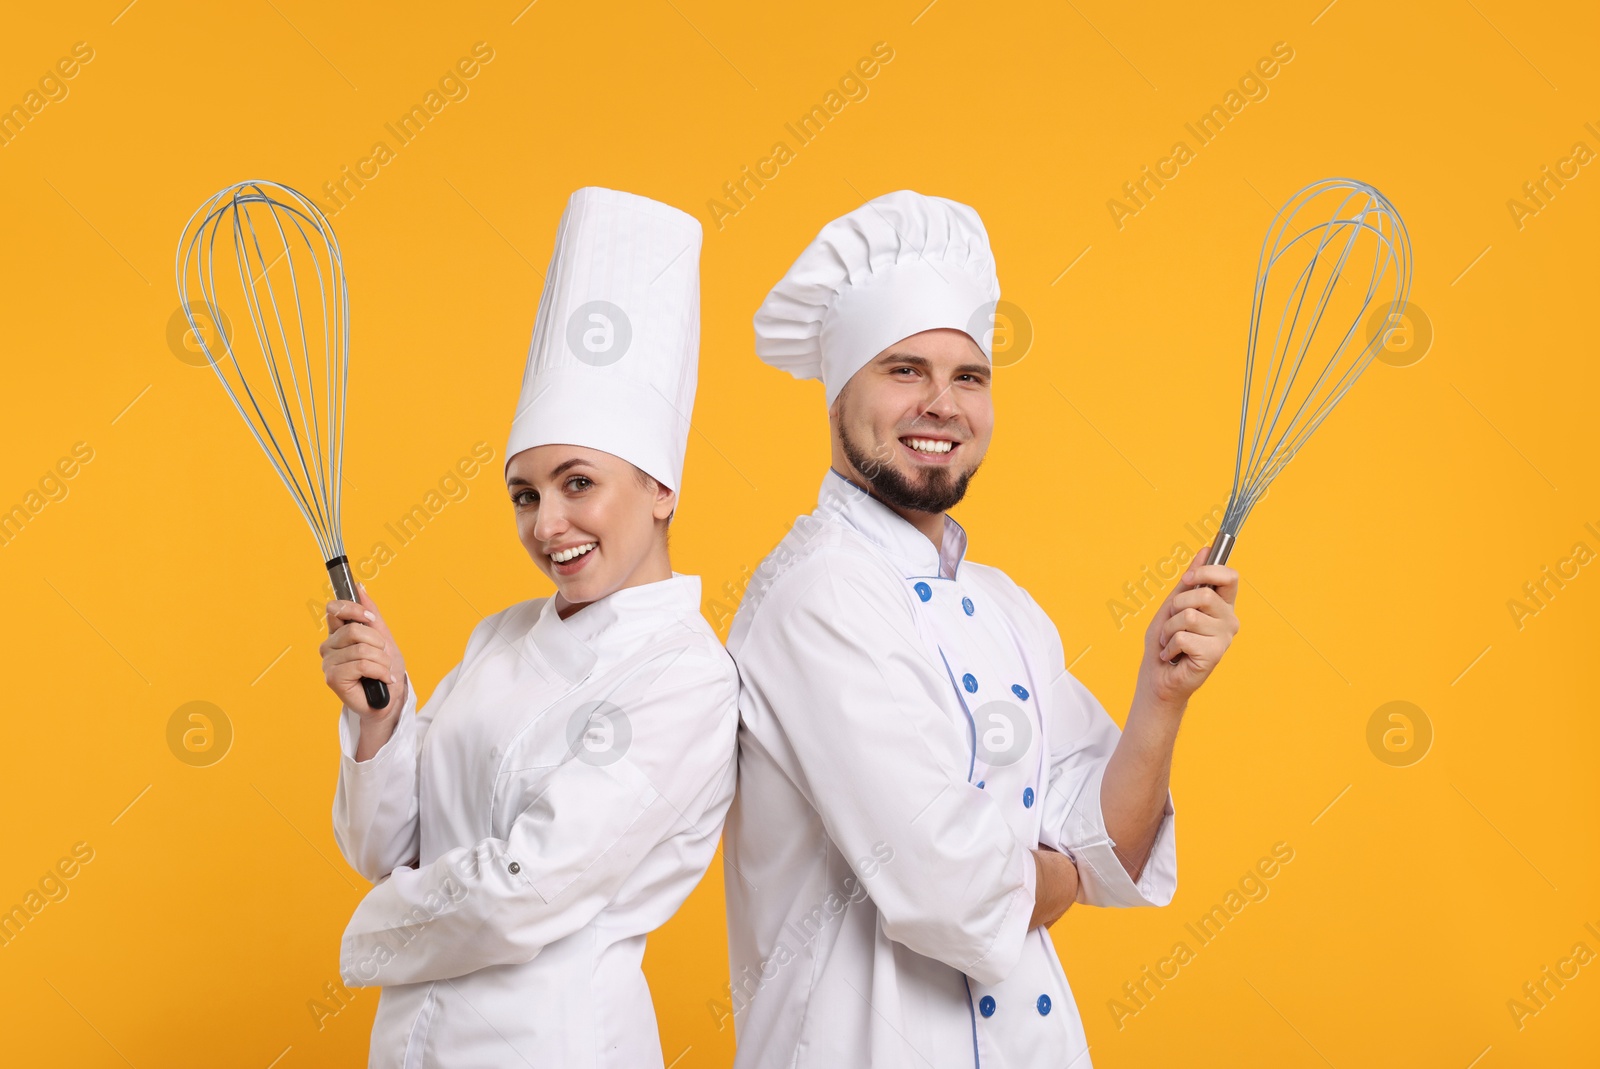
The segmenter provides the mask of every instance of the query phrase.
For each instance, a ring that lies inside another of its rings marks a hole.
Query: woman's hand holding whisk
[[[369,759],[393,733],[395,721],[405,705],[407,680],[404,658],[385,621],[363,586],[358,588],[359,603],[345,600],[330,601],[326,607],[330,635],[320,646],[326,683],[344,705],[360,715],[361,729],[356,761]],[[368,704],[362,682],[362,677],[387,681],[393,691],[387,707],[375,710]]]

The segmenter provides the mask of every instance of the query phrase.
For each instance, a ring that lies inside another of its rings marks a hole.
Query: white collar
[[[554,595],[545,599],[528,637],[542,657],[566,679],[575,683],[590,674],[599,659],[601,649],[628,643],[631,638],[660,633],[665,622],[685,618],[699,611],[701,587],[700,577],[673,572],[669,579],[622,589],[587,605],[564,620],[558,614]]]
[[[937,549],[926,535],[876,497],[830,468],[824,477],[819,493],[817,515],[821,518],[843,523],[858,532],[883,551],[900,566],[905,578],[920,577],[954,579],[967,550],[967,536],[960,524],[945,513],[941,548]]]

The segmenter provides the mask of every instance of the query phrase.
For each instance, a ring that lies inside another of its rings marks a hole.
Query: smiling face
[[[853,375],[836,399],[830,417],[834,442],[834,468],[863,485],[915,524],[924,518],[937,524],[939,515],[959,502],[988,448],[994,424],[990,363],[969,335],[953,329],[936,329],[915,334],[892,345]]]
[[[554,444],[525,449],[512,457],[506,468],[507,485],[514,507],[519,537],[537,566],[556,584],[562,616],[620,589],[671,578],[665,528],[676,504],[676,494],[629,463],[609,453],[583,447]]]

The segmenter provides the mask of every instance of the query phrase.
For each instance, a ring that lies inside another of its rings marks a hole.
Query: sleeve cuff
[[[1079,886],[1076,902],[1107,907],[1165,906],[1173,899],[1176,888],[1175,822],[1173,801],[1169,791],[1155,840],[1138,882],[1133,880],[1116,854],[1115,845],[1105,826],[1101,804],[1101,788],[1106,765],[1103,761],[1091,776],[1073,810],[1061,844],[1079,868]]]
[[[997,984],[1004,980],[1019,960],[1028,934],[1036,898],[1037,864],[1031,849],[1022,849],[1022,885],[1011,893],[1009,907],[1002,923],[1001,931],[982,958],[962,970],[973,979],[984,984]]]
[[[406,682],[406,700],[396,720],[393,733],[372,757],[363,761],[357,761],[355,756],[359,742],[360,714],[347,706],[343,706],[339,720],[339,736],[343,771],[350,776],[365,776],[391,762],[396,752],[407,748],[412,733],[416,730],[415,690],[407,673]]]

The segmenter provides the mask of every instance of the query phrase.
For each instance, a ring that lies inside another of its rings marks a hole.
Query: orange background
[[[1600,597],[1593,309],[1600,175],[1585,165],[1532,215],[1507,204],[1581,142],[1600,152],[1594,6],[1354,1],[1228,5],[830,3],[788,7],[689,0],[627,4],[214,5],[115,0],[14,11],[0,40],[0,108],[20,102],[78,41],[94,54],[0,151],[6,218],[0,308],[9,355],[0,397],[0,506],[19,504],[79,441],[93,453],[0,551],[10,685],[1,773],[0,909],[21,902],[78,842],[93,854],[0,953],[7,1062],[88,1066],[362,1065],[376,992],[317,1020],[344,924],[366,886],[340,859],[331,834],[337,711],[318,670],[320,567],[309,534],[212,376],[169,331],[177,304],[171,264],[181,226],[206,196],[241,178],[271,178],[320,195],[480,41],[494,57],[336,216],[355,308],[344,537],[361,554],[482,440],[495,459],[371,580],[425,694],[457,659],[477,618],[548,589],[521,548],[496,477],[555,226],[568,193],[590,183],[639,192],[696,213],[705,223],[701,384],[673,563],[705,578],[708,617],[721,624],[747,573],[813,499],[827,458],[821,392],[754,359],[750,315],[820,225],[883,192],[908,187],[975,205],[990,229],[1004,294],[1032,323],[1032,347],[996,375],[996,444],[960,513],[977,559],[1004,567],[1051,611],[1078,674],[1120,721],[1131,695],[1146,611],[1118,629],[1106,604],[1227,495],[1257,245],[1276,206],[1309,180],[1340,173],[1375,183],[1404,213],[1417,253],[1412,300],[1433,327],[1432,348],[1374,365],[1253,516],[1232,560],[1245,577],[1236,647],[1190,708],[1173,767],[1182,878],[1170,909],[1072,910],[1054,930],[1099,1065],[1563,1066],[1593,1063],[1600,1011],[1594,620]],[[726,1067],[734,1047],[708,1007],[727,981],[720,863],[646,954],[668,1063]],[[1257,99],[1119,229],[1107,205],[1281,41],[1294,51]],[[707,203],[757,161],[879,41],[894,58],[736,214],[714,223]],[[1280,841],[1294,857],[1168,984],[1119,1021],[1112,1004]],[[195,700],[218,707],[233,736],[221,761],[192,766],[167,741],[174,711]],[[1412,702],[1413,749],[1368,746],[1368,721],[1389,701]],[[1520,1021],[1508,1003],[1582,944],[1588,963]],[[1566,583],[1520,620],[1507,603],[1569,557]]]

